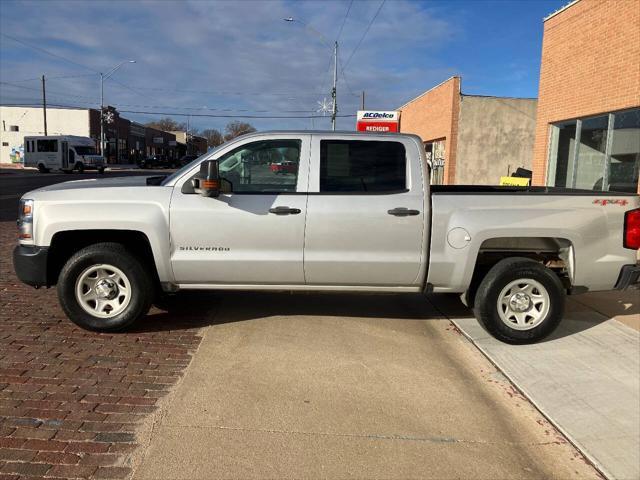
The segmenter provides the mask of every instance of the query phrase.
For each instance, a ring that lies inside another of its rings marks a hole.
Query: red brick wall
[[[544,31],[533,165],[534,174],[533,183],[540,185],[545,184],[547,171],[549,124],[563,120],[640,106],[640,2],[636,0],[581,0],[544,22]]]
[[[444,184],[455,184],[455,168],[457,133],[460,98],[460,77],[451,77],[451,78],[401,107],[400,131],[404,133],[411,133],[419,135],[423,141],[431,141],[445,138],[445,161]]]

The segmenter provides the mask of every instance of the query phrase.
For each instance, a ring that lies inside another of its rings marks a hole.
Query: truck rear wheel
[[[561,281],[555,273],[539,263],[527,258],[514,257],[502,260],[489,270],[479,286],[475,296],[474,309],[477,318],[494,337],[506,343],[515,344],[533,343],[546,337],[554,331],[560,322],[564,313],[565,301],[565,291]]]
[[[47,169],[44,164],[40,164],[39,163],[38,168],[39,173],[48,173],[49,171],[48,167]]]
[[[91,245],[77,252],[70,258],[60,272],[57,287],[60,304],[71,321],[85,329],[105,332],[122,330],[147,313],[150,307],[154,292],[152,280],[141,263],[119,243],[104,243]]]

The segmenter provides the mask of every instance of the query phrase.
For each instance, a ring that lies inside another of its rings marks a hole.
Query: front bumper
[[[47,286],[47,273],[48,247],[29,246],[17,245],[13,252],[13,262],[15,271],[19,279],[23,282],[34,287]]]
[[[618,280],[615,286],[615,290],[624,290],[630,288],[640,288],[640,264],[633,265],[626,265],[622,267]]]

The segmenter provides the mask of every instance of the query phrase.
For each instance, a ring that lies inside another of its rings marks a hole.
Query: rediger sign
[[[372,132],[399,132],[399,113],[396,111],[375,111],[366,110],[357,112],[357,131]]]

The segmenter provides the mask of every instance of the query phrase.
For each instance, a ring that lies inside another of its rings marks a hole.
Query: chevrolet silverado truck
[[[637,195],[540,187],[430,186],[430,170],[421,139],[415,135],[342,132],[281,132],[251,133],[224,144],[167,176],[78,180],[45,187],[25,194],[19,204],[19,242],[13,256],[16,273],[23,282],[36,287],[56,285],[60,304],[71,321],[87,329],[106,331],[122,330],[144,315],[158,296],[184,290],[282,290],[462,294],[486,329],[501,341],[517,344],[534,342],[550,334],[563,317],[566,295],[592,291],[622,289],[638,284],[640,269],[635,258],[640,244],[640,201]],[[296,164],[285,176],[273,171],[264,158],[284,158]]]

